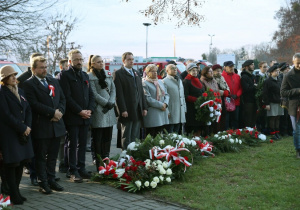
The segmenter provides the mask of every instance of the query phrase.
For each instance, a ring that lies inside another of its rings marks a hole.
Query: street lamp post
[[[152,25],[149,23],[143,23],[144,26],[146,26],[146,60],[148,60],[148,26]]]
[[[207,35],[211,37],[210,50],[211,53],[212,45],[212,37],[215,36],[214,34],[212,35],[209,34]]]

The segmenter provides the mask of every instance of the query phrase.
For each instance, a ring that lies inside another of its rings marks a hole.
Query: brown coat
[[[296,116],[297,106],[300,105],[300,70],[295,70],[295,68],[294,68],[291,70],[284,76],[280,91],[281,97],[288,98],[289,100],[289,104],[288,109],[289,115],[294,116]]]

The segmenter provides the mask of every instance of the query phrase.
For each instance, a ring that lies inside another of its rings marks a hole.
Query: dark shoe
[[[27,201],[27,198],[26,198],[20,194],[20,191],[18,191],[19,196],[23,201]]]
[[[83,181],[82,177],[80,176],[78,172],[75,172],[71,174],[70,181],[77,183],[82,183]]]
[[[31,184],[34,186],[39,186],[39,185],[36,179],[31,179]]]
[[[54,181],[55,182],[49,182],[49,185],[52,190],[58,191],[62,191],[65,189],[63,187],[58,184],[58,183]]]
[[[68,170],[66,173],[66,178],[71,178],[71,174]]]
[[[19,195],[13,196],[15,195],[11,195],[10,198],[11,202],[15,205],[22,205],[24,202],[20,196]]]
[[[44,194],[51,194],[52,192],[52,191],[49,187],[47,182],[41,182],[40,184],[39,182],[40,189],[38,190]]]
[[[90,173],[86,171],[80,171],[79,173],[82,178],[85,179],[90,179],[91,177],[91,173]]]
[[[59,177],[55,177],[55,179],[56,182],[61,180],[60,179]]]

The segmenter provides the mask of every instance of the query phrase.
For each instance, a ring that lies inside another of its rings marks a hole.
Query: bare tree
[[[44,14],[45,10],[49,8],[54,5],[58,1],[44,0],[0,0],[0,47],[6,47],[12,43],[23,42],[23,43],[36,38],[34,35],[37,30],[37,28],[40,24],[40,21]]]
[[[161,22],[166,21],[170,21],[176,19],[178,20],[177,27],[179,27],[183,25],[200,26],[200,22],[204,22],[204,16],[198,13],[197,9],[202,7],[206,0],[152,0],[152,4],[145,9],[139,11],[147,17],[152,18],[155,25]],[[128,2],[130,0],[122,0]]]

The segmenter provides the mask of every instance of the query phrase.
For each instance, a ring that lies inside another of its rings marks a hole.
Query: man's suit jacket
[[[49,138],[59,137],[65,135],[65,126],[62,118],[58,122],[50,121],[54,116],[56,109],[59,109],[64,115],[65,111],[66,101],[62,90],[57,80],[50,77],[46,77],[48,85],[54,86],[55,97],[50,96],[50,90],[43,85],[34,75],[31,78],[24,82],[24,90],[28,101],[31,107],[32,111],[32,136],[34,139]]]
[[[70,67],[69,70],[63,71],[61,72],[59,81],[63,91],[66,98],[66,113],[64,117],[64,122],[65,120],[66,125],[90,125],[90,119],[84,119],[78,114],[83,110],[91,110],[93,113],[95,106],[95,101],[93,93],[90,84],[89,77],[86,72],[80,71],[80,77],[76,74],[72,67]]]
[[[134,121],[141,120],[142,112],[147,109],[147,105],[144,93],[141,79],[137,71],[133,69],[134,77],[129,73],[123,67],[115,72],[115,79],[114,81],[116,89],[116,100],[119,112],[119,121],[122,122]],[[122,117],[122,112],[126,111],[129,113],[127,118]]]

